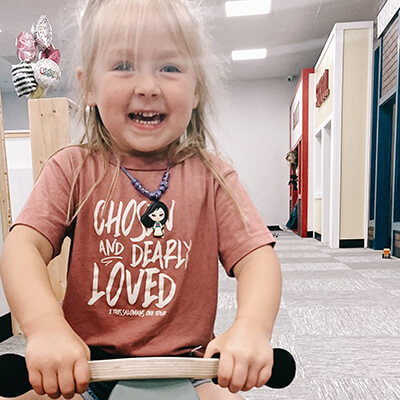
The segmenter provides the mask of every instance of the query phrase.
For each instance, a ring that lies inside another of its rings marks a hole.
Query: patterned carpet
[[[282,266],[283,276],[283,297],[274,332],[273,346],[287,348],[294,356],[297,362],[297,377],[288,388],[277,390],[267,388],[255,389],[242,395],[249,400],[400,400],[400,259],[382,259],[381,252],[364,249],[345,249],[333,250],[313,239],[302,239],[289,232],[278,232],[276,249]],[[216,333],[221,333],[228,328],[234,319],[236,307],[235,292],[235,281],[221,273]],[[0,344],[0,353],[13,351],[23,353],[23,339],[13,338]]]
[[[276,247],[283,271],[283,297],[274,332],[273,346],[287,348],[294,356],[297,362],[297,377],[288,388],[277,390],[266,388],[256,389],[243,395],[250,400],[400,400],[400,259],[382,259],[381,252],[368,249],[332,249],[313,239],[302,239],[289,232],[279,232]],[[220,300],[216,331],[220,333],[233,321],[235,310],[234,282],[221,275]]]

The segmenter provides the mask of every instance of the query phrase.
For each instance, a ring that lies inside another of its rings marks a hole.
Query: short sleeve
[[[216,215],[217,221],[219,256],[222,264],[229,275],[233,275],[232,269],[243,257],[260,247],[267,245],[274,245],[275,241],[272,235],[263,221],[245,189],[239,179],[237,172],[232,168],[219,160],[219,170],[231,191],[234,201],[230,197],[220,184],[217,184],[215,200]]]
[[[55,155],[46,163],[25,204],[11,228],[17,225],[26,225],[36,230],[49,240],[53,248],[53,258],[60,253],[62,243],[67,233],[68,228],[67,221],[68,206],[70,197],[74,171],[73,170],[72,163],[68,155],[68,151],[64,150]]]

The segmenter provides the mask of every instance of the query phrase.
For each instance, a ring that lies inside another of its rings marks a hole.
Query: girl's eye
[[[122,62],[118,64],[115,69],[117,71],[133,71],[133,67],[130,63],[126,62]]]
[[[162,72],[173,73],[180,72],[180,71],[176,66],[172,65],[168,65],[164,66],[161,70]]]

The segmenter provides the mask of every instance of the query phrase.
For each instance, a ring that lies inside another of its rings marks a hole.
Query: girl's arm
[[[255,250],[239,261],[234,268],[234,273],[238,281],[237,292],[238,309],[234,324],[227,332],[211,341],[206,350],[205,357],[210,357],[216,353],[220,353],[220,359],[218,379],[219,386],[228,387],[231,392],[235,393],[241,390],[246,391],[255,386],[260,387],[270,378],[273,361],[273,351],[270,343],[273,327],[280,303],[282,282],[280,265],[272,246],[268,245]]]
[[[47,265],[51,258],[53,250],[49,241],[34,229],[18,224],[6,237],[0,262],[0,270],[6,296],[11,310],[18,321],[27,340],[26,357],[30,381],[35,391],[39,394],[47,394],[53,397],[62,394],[69,397],[76,392],[81,393],[86,389],[89,379],[89,369],[87,361],[91,355],[86,345],[71,328],[64,318],[62,310],[52,290],[47,270]]]

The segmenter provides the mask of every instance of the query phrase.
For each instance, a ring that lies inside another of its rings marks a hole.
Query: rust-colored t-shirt
[[[60,151],[47,163],[28,200],[15,223],[30,226],[46,237],[54,247],[54,256],[59,253],[61,244],[66,234],[72,238],[66,293],[63,306],[66,319],[87,344],[110,353],[133,356],[175,355],[185,353],[201,345],[203,351],[212,337],[217,304],[219,259],[228,274],[239,260],[255,249],[275,241],[256,211],[233,169],[214,155],[208,155],[232,189],[248,221],[246,228],[236,207],[211,173],[197,157],[193,157],[171,168],[168,189],[160,200],[169,207],[168,219],[162,228],[146,228],[139,219],[151,202],[133,187],[128,177],[120,170],[111,199],[106,201],[116,166],[112,160],[108,163],[105,177],[89,196],[72,224],[67,227],[66,218],[71,189],[75,174],[88,152],[85,148],[74,146]],[[157,161],[144,157],[122,158],[123,166],[149,190],[157,190],[166,167],[166,161]],[[73,193],[73,203],[76,210],[103,172],[104,164],[101,158],[90,156],[78,176]]]

